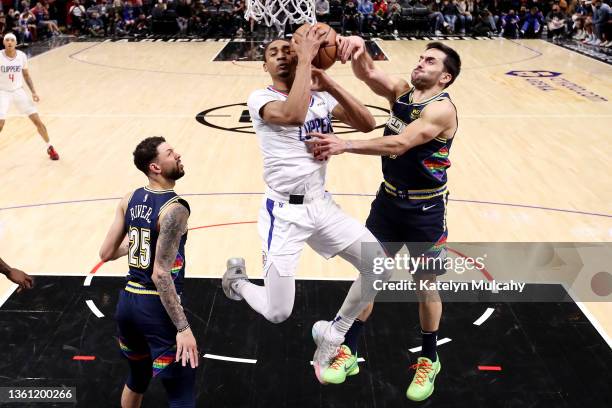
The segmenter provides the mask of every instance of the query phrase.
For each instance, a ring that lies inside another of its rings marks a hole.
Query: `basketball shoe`
[[[430,359],[423,357],[419,357],[416,364],[412,365],[410,368],[416,371],[412,382],[406,392],[407,399],[418,402],[427,399],[434,392],[434,382],[437,375],[441,370],[441,365],[439,357],[437,355],[437,361],[433,364]]]
[[[226,296],[232,300],[239,301],[244,298],[239,294],[232,288],[232,284],[233,284],[239,280],[248,280],[248,276],[246,275],[246,271],[245,260],[242,258],[230,258],[227,262],[227,268],[222,278],[222,288]]]

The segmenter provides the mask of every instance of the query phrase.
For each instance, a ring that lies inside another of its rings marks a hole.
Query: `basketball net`
[[[245,13],[245,19],[252,18],[258,22],[262,21],[269,27],[273,25],[278,26],[284,26],[287,22],[299,24],[304,23],[308,23],[312,24],[316,23],[315,8],[314,0],[247,0],[247,7]]]

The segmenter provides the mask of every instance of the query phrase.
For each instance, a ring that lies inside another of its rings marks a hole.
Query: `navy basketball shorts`
[[[384,247],[388,256],[395,256],[405,244],[410,253],[411,257],[440,258],[441,262],[432,262],[424,269],[417,269],[414,273],[433,273],[440,276],[446,272],[443,266],[446,255],[446,241],[447,237],[446,210],[448,198],[448,193],[428,199],[414,199],[394,197],[388,194],[381,188],[371,205],[371,210],[366,222],[366,226]]]

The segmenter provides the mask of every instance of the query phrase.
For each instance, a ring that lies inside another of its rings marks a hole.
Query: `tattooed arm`
[[[182,360],[182,365],[190,364],[192,368],[197,367],[199,357],[196,342],[179,299],[170,271],[175,260],[182,235],[186,232],[189,210],[183,205],[176,203],[169,206],[167,210],[162,216],[160,222],[160,230],[157,242],[155,260],[152,278],[160,297],[162,303],[172,321],[177,329],[176,342],[177,346],[176,361]]]
[[[175,260],[182,235],[186,232],[189,212],[182,204],[171,204],[160,220],[160,229],[157,243],[155,260],[152,279],[159,293],[162,302],[170,318],[179,331],[189,325],[182,307],[171,275],[170,270]]]

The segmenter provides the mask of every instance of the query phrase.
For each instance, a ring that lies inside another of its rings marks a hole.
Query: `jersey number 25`
[[[151,250],[150,241],[151,231],[148,229],[131,227],[128,232],[129,238],[129,251],[128,262],[130,266],[141,269],[146,269],[150,266],[151,258]]]

